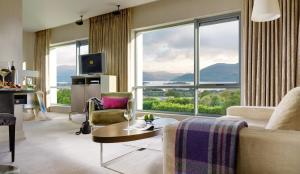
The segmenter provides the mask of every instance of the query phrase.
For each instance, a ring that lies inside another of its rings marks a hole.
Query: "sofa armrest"
[[[176,131],[179,124],[180,123],[176,123],[174,124],[168,125],[164,128],[163,135],[163,173],[166,174],[174,174],[175,172],[175,149]]]
[[[91,115],[94,110],[95,112],[94,102],[92,100],[88,100],[86,103],[88,106],[87,110],[88,109],[87,113],[88,111],[88,117],[90,121],[91,119]]]
[[[269,119],[274,111],[275,107],[266,107],[248,106],[234,106],[227,108],[227,115],[234,116],[239,116],[245,118],[252,119],[265,120],[269,120]]]
[[[275,130],[270,130],[250,128],[246,128],[241,130],[239,138],[237,173],[240,174],[269,173],[276,174],[282,174],[284,173],[295,174],[299,173],[300,169],[299,160],[300,162],[300,131]]]

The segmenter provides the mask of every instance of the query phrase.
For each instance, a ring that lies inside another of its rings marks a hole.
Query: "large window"
[[[141,31],[136,32],[136,79],[137,109],[147,111],[169,112],[193,114],[207,114],[220,115],[225,113],[227,107],[240,104],[240,17],[236,14],[230,14],[211,18],[203,19],[188,23],[149,30]]]
[[[78,74],[78,57],[84,54],[88,54],[88,43],[84,40],[62,45],[54,46],[50,48],[49,68],[50,76],[49,74],[50,82],[50,101],[52,105],[70,105],[71,101],[71,76],[74,76]]]

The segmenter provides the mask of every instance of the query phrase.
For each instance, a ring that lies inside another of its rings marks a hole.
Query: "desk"
[[[34,93],[35,91],[36,90],[19,89],[9,89],[3,88],[1,89],[0,90],[0,113],[7,113],[14,114],[14,95],[17,94],[21,94]]]
[[[17,94],[25,94],[37,92],[35,90],[17,89],[6,89],[2,88],[1,90],[0,88],[0,113],[8,113],[13,114],[16,118],[16,139],[23,139],[25,138],[23,128],[23,115],[15,114],[15,106],[14,95]],[[8,133],[7,130],[8,129],[4,127],[0,127],[0,140],[4,140],[8,139],[6,137]]]

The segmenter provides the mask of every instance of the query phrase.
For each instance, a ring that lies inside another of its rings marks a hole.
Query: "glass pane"
[[[62,88],[58,88],[57,93],[57,104],[70,105],[71,103],[71,88],[69,87],[66,87]]]
[[[181,85],[189,85],[193,84],[194,70],[194,24],[190,24],[186,25],[183,25],[144,32],[139,32],[136,37],[137,49],[137,68],[138,86],[148,86]]]
[[[198,112],[201,114],[206,114],[225,115],[226,113],[226,109],[231,106],[236,106],[240,105],[240,89],[199,89],[198,96]]]
[[[185,89],[184,88],[178,89],[179,88],[173,89],[166,89],[157,88],[153,89],[139,89],[138,91],[137,100],[138,106],[138,110],[160,111],[167,112],[173,112],[190,113],[190,114],[194,113],[194,90],[189,88]]]
[[[204,25],[199,27],[199,41],[200,39],[199,50],[200,84],[212,84],[239,83],[239,34],[239,20],[233,21],[214,24]]]
[[[50,88],[50,103],[53,104],[66,105],[70,105],[71,103],[71,87],[65,87],[61,88]]]
[[[50,77],[50,85],[51,89],[50,92],[51,104],[70,104],[71,97],[70,93],[71,85],[71,76],[77,75],[76,74],[76,44],[74,43],[75,44],[64,45],[62,46],[52,47],[50,51],[49,65]]]
[[[57,69],[57,87],[70,86],[71,84],[71,76],[77,75],[76,74],[76,44],[70,44],[72,45],[61,46],[56,48]]]
[[[89,53],[89,49],[88,45],[81,45],[80,48],[80,55],[84,55]]]
[[[53,104],[57,104],[57,88],[50,88],[50,103]]]

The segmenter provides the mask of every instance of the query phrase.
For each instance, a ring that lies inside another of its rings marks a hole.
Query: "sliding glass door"
[[[137,33],[136,41],[137,45],[137,78],[136,85],[138,86],[137,105],[138,110],[150,110],[162,112],[176,112],[193,114],[194,112],[194,63],[194,23],[188,23],[188,24],[156,29]]]
[[[205,114],[225,114],[227,107],[234,105],[240,105],[240,23],[239,16],[221,16],[219,17],[210,18],[202,20],[199,20],[197,28],[198,45],[196,49],[198,53],[198,78],[197,82],[198,94],[198,113]]]
[[[194,114],[196,115],[201,114],[221,115],[225,113],[227,107],[240,104],[240,18],[239,14],[230,14],[216,17],[196,20],[188,23],[150,29],[136,32],[136,81],[135,85],[137,100],[137,110],[142,111]]]
[[[50,73],[49,77],[50,87],[50,99],[51,105],[70,105],[71,101],[71,76],[74,76],[78,74],[78,61],[79,56],[84,54],[88,54],[88,43],[87,39],[82,41],[72,42],[71,43],[53,46],[50,48],[49,69]]]

